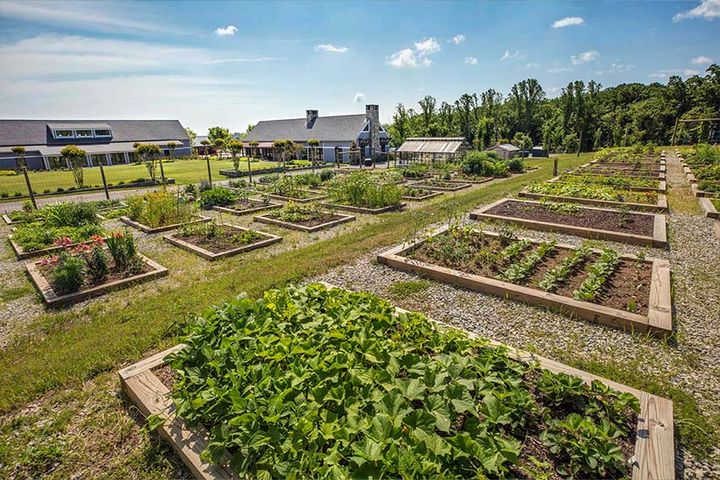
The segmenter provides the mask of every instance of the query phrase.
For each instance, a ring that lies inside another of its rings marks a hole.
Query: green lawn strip
[[[175,179],[177,184],[198,183],[203,180],[207,181],[207,164],[205,159],[180,159],[162,164],[166,177]],[[58,170],[56,171],[29,171],[29,176],[34,192],[39,194],[54,192],[60,187],[67,189],[75,186],[74,178],[70,170]],[[107,183],[116,185],[121,181],[128,183],[141,178],[149,178],[148,171],[144,164],[122,164],[104,167]],[[0,176],[0,193],[7,192],[11,197],[16,192],[27,193],[24,175]],[[214,181],[227,179],[219,174],[220,170],[233,170],[233,162],[229,159],[211,159],[210,164]],[[99,167],[88,167],[83,169],[84,180],[85,186],[103,186]],[[251,163],[251,168],[255,170],[280,166],[277,162],[259,161]],[[244,158],[240,163],[239,167],[240,171],[247,171],[247,162]],[[161,175],[158,168],[157,177]]]
[[[465,211],[516,191],[530,182],[548,178],[552,172],[546,168],[521,176],[497,182],[472,191],[448,198],[418,210],[423,215],[415,215],[416,223],[409,221],[408,215],[403,213],[389,214],[380,221],[351,232],[295,250],[288,251],[253,263],[236,264],[228,262],[202,279],[190,277],[185,284],[192,285],[192,289],[178,287],[155,289],[145,286],[152,294],[124,304],[128,299],[94,303],[85,310],[50,313],[39,321],[47,326],[44,332],[22,338],[0,354],[0,391],[5,393],[0,398],[0,412],[12,410],[46,391],[74,382],[80,382],[98,372],[116,368],[125,362],[140,360],[148,350],[170,346],[174,341],[174,325],[190,312],[197,312],[244,291],[256,297],[269,288],[280,286],[322,273],[331,268],[347,263],[377,248],[394,244],[410,235],[417,227],[441,220],[449,207],[457,212]],[[587,156],[563,158],[563,164],[583,163]]]

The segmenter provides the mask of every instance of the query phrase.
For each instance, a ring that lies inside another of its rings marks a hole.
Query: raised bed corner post
[[[111,200],[110,199],[109,191],[102,161],[99,162],[99,163],[101,178],[103,185],[105,196],[107,200]]]
[[[252,182],[252,177],[251,160],[249,156],[247,157],[248,173],[249,185],[252,185],[253,181]]]
[[[26,165],[23,165],[23,172],[26,184],[31,201],[32,205],[33,205],[34,209],[38,209],[35,196],[33,192]]]
[[[212,178],[211,171],[210,160],[209,156],[206,156],[206,160],[208,177],[208,182],[210,186],[211,188],[212,186]]]
[[[558,159],[559,158],[555,157],[553,159],[553,177],[557,177],[558,175]]]

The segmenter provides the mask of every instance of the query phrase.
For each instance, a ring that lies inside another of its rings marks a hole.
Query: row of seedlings
[[[700,144],[694,147],[684,148],[676,152],[681,161],[684,172],[691,185],[692,192],[696,196],[705,215],[710,218],[720,219],[720,147],[716,145]]]

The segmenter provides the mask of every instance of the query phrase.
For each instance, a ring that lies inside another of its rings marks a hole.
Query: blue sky
[[[703,72],[710,62],[720,62],[720,0],[672,2],[379,2],[137,2],[44,2],[0,0],[0,116],[6,118],[175,118],[202,134],[209,126],[224,125],[237,132],[261,119],[302,117],[306,108],[317,108],[321,115],[364,112],[364,103],[379,103],[382,120],[388,121],[397,102],[417,108],[417,101],[428,93],[441,100],[452,101],[464,92],[480,92],[492,87],[506,95],[513,83],[529,77],[538,78],[549,96],[556,96],[569,81],[594,79],[607,87],[627,82],[665,82],[672,73],[687,76]]]

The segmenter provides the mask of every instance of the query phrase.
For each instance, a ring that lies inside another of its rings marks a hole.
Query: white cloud
[[[233,25],[229,25],[225,27],[219,27],[214,31],[217,36],[232,36],[239,30]]]
[[[586,22],[582,17],[578,17],[572,16],[574,17],[566,17],[556,21],[551,26],[556,29],[571,26],[577,26],[582,25]]]
[[[110,3],[102,2],[73,1],[63,2],[61,7],[55,2],[48,2],[8,0],[3,0],[0,4],[0,13],[3,17],[7,17],[49,25],[74,26],[84,30],[108,32],[147,32],[178,33],[177,29],[166,26],[156,19],[150,18],[150,14],[135,6],[131,10],[123,5],[114,5]]]
[[[535,68],[539,66],[541,64],[533,62],[528,62],[530,63],[526,63],[524,67],[528,69],[533,68]]]
[[[601,55],[596,50],[592,50],[575,55],[571,56],[571,62],[573,65],[577,65],[593,61],[598,59]]]
[[[457,34],[449,41],[453,43],[453,44],[458,45],[464,42],[466,38],[463,34]]]
[[[549,69],[548,68],[547,73],[555,74],[569,72],[573,71],[574,70],[570,67],[553,67]]]
[[[465,63],[467,64],[474,65],[478,65],[479,63],[478,59],[475,57],[469,56],[465,58]]]
[[[649,77],[654,78],[668,78],[671,76],[676,75],[686,77],[694,76],[699,74],[699,71],[691,69],[666,69],[664,70],[660,70],[649,75]]]
[[[695,57],[691,59],[691,63],[697,65],[704,65],[709,64],[713,62],[713,58],[700,55],[702,56]]]
[[[500,61],[503,61],[517,59],[521,59],[525,58],[525,55],[521,55],[520,51],[518,50],[513,51],[515,52],[510,52],[510,51],[506,49],[505,53],[503,55],[500,59]]]
[[[422,40],[414,43],[417,54],[421,56],[426,56],[440,51],[440,46],[436,39],[432,37],[427,38]]]
[[[635,65],[631,64],[613,63],[611,65],[611,69],[612,71],[623,72],[629,71],[635,68]]]
[[[545,89],[547,93],[551,94],[555,94],[560,92],[562,90],[561,87],[553,86]]]
[[[341,53],[345,53],[349,50],[348,47],[339,47],[332,44],[319,44],[314,47],[314,51],[318,52]]]
[[[359,92],[355,94],[354,99],[354,103],[361,103],[365,102],[365,94],[360,92]]]
[[[701,3],[694,8],[677,14],[673,16],[673,21],[676,22],[681,21],[686,19],[701,18],[708,20],[712,20],[720,17],[720,0],[701,0]]]
[[[394,53],[387,57],[387,63],[394,68],[407,68],[428,67],[433,63],[430,59],[421,57],[416,55],[415,51],[409,48],[407,48]]]

